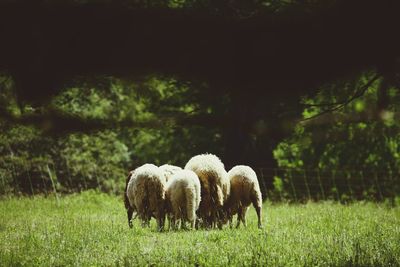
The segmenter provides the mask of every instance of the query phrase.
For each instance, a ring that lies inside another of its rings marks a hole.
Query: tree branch
[[[300,123],[306,121],[314,119],[323,115],[329,113],[336,111],[343,108],[348,104],[360,97],[363,96],[368,89],[375,81],[381,77],[381,75],[380,74],[376,74],[363,86],[357,90],[356,91],[352,97],[351,97],[345,101],[340,103],[334,103],[328,104],[334,106],[334,107],[323,111],[319,113],[308,118],[302,119],[299,121]]]

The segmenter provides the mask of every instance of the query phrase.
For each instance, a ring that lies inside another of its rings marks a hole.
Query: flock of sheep
[[[149,226],[150,220],[153,216],[157,221],[158,230],[163,231],[166,217],[167,217],[171,228],[175,230],[180,227],[186,230],[188,221],[192,229],[200,227],[211,228],[220,228],[229,221],[231,228],[233,215],[237,214],[237,227],[242,223],[246,227],[246,211],[252,203],[258,216],[258,228],[262,227],[261,213],[262,209],[262,197],[256,174],[250,167],[241,165],[233,167],[230,171],[226,172],[224,165],[218,157],[212,154],[202,154],[192,157],[188,162],[183,170],[179,167],[166,164],[159,167],[152,164],[145,164],[130,172],[126,182],[125,195],[125,206],[127,210],[129,227],[132,227],[132,219],[134,212],[142,220],[142,226]]]

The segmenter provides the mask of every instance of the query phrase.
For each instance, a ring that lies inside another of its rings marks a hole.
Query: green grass
[[[150,229],[142,229],[136,220],[133,229],[129,229],[122,200],[118,198],[92,192],[87,192],[82,194],[63,197],[58,201],[54,198],[37,197],[33,198],[14,198],[0,200],[0,266],[20,265],[25,266],[62,266],[69,265],[92,266],[130,266],[155,265],[168,266],[175,265],[226,266],[236,265],[243,266],[265,265],[274,266],[400,266],[400,208],[390,208],[372,203],[357,203],[346,206],[332,203],[313,203],[298,205],[275,204],[265,203],[264,208],[265,229],[257,230],[254,209],[250,209],[247,228],[236,229],[185,231],[157,233],[154,221]]]

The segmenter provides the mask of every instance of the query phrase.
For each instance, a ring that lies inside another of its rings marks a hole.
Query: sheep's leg
[[[157,221],[158,231],[161,231],[159,232],[163,231],[163,222],[161,216],[157,216]]]
[[[232,230],[233,227],[233,216],[230,215],[229,218],[229,225]]]
[[[214,215],[212,212],[209,217],[209,228],[212,229],[216,226],[215,225]]]
[[[212,220],[212,216],[210,214],[206,216],[205,217],[204,224],[207,229],[208,229],[212,228],[213,224]]]
[[[262,206],[260,201],[254,196],[252,199],[252,203],[254,208],[255,208],[257,214],[258,220],[258,228],[261,229],[262,227],[262,221],[261,217],[262,213]]]
[[[177,230],[179,227],[180,216],[179,211],[176,211],[173,216],[173,226],[174,230]]]
[[[161,211],[161,227],[163,231],[164,229],[166,217],[166,215],[164,211]]]
[[[219,210],[218,210],[214,212],[213,217],[213,228],[217,228],[218,226],[218,229],[222,229],[222,224],[220,220],[220,217]]]
[[[151,213],[151,211],[148,215],[147,213],[146,220],[146,226],[149,227],[150,227],[150,221],[152,216]]]
[[[171,221],[172,230],[175,231],[176,229],[176,221],[175,216],[172,216]]]
[[[249,207],[242,207],[243,211],[242,209],[242,222],[245,228],[247,226],[246,219],[246,215],[248,208]]]
[[[255,206],[256,211],[258,219],[258,228],[261,229],[262,227],[262,223],[261,216],[262,212],[261,207],[257,206]]]
[[[146,227],[147,225],[147,214],[142,214],[141,212],[140,218],[142,222],[142,227]]]
[[[239,228],[240,224],[240,222],[242,219],[242,211],[243,213],[242,207],[239,207],[238,210],[237,217],[237,221],[236,228]]]
[[[133,226],[132,221],[133,209],[134,208],[130,207],[127,209],[128,223],[129,227],[132,228]]]
[[[193,219],[191,222],[191,230],[195,229],[196,225],[196,219]]]
[[[223,212],[221,211],[217,211],[216,215],[217,217],[216,216],[216,221],[218,229],[222,230],[223,225],[222,221],[223,217]]]
[[[185,219],[181,219],[181,226],[182,224],[181,228],[185,230],[188,230],[187,223],[186,225],[186,220]]]
[[[171,224],[172,216],[170,215],[167,216],[168,222],[168,231],[171,230]]]
[[[162,210],[157,210],[155,215],[157,219],[158,230],[160,231],[160,232],[164,230],[165,218],[165,212],[161,209]]]
[[[158,215],[156,218],[157,224],[157,229],[158,231],[162,231],[161,226],[162,224],[161,219]]]

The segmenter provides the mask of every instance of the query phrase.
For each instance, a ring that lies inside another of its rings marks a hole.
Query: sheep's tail
[[[255,202],[256,202],[258,207],[261,207],[262,203],[262,196],[260,188],[258,183],[253,183],[253,185],[251,195],[254,196],[253,198]]]
[[[148,201],[147,205],[148,203],[147,209],[148,209],[153,212],[155,211],[162,212],[164,211],[165,199],[165,186],[161,181],[157,179],[151,180],[147,179],[145,188],[144,193],[144,198],[149,200]]]
[[[124,200],[125,208],[127,209],[131,207],[130,204],[127,192],[128,186],[132,173],[133,172],[129,172],[129,174],[126,179],[126,184],[124,192]]]
[[[190,188],[185,188],[186,206],[187,219],[192,222],[196,219],[196,209],[197,203],[196,205],[197,194],[196,189],[193,187],[188,187]]]
[[[209,175],[209,181],[210,193],[213,204],[217,207],[222,207],[224,202],[224,195],[221,187],[217,181],[216,175]]]

